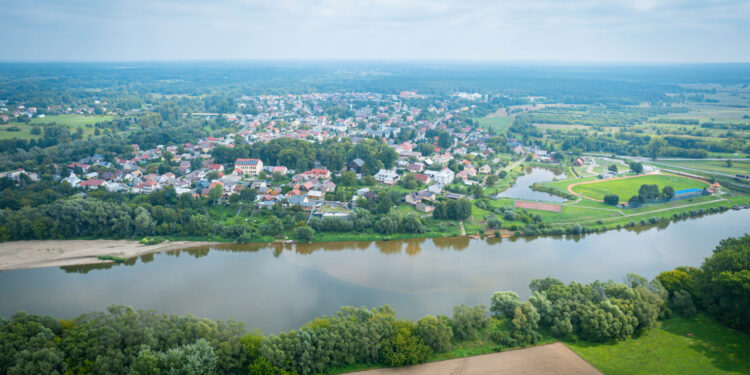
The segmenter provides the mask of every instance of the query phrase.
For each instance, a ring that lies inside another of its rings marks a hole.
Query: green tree
[[[347,171],[342,174],[341,179],[341,184],[344,186],[356,186],[357,182],[356,175],[353,171]]]
[[[394,323],[394,332],[392,336],[386,339],[381,342],[381,353],[382,362],[390,366],[399,366],[410,365],[423,362],[429,353],[429,349],[414,332],[414,329],[411,323],[402,321]]]
[[[750,234],[737,238],[729,238],[722,240],[714,250],[712,256],[706,259],[700,268],[704,271],[695,275],[695,285],[701,306],[728,326],[740,329],[746,332],[750,332]]]
[[[520,296],[512,291],[498,291],[493,294],[490,300],[490,311],[497,316],[512,317],[514,312],[515,308],[521,304]]]
[[[223,195],[224,191],[222,186],[215,186],[215,187],[209,190],[208,199],[211,203],[216,203],[219,199]]]
[[[646,152],[652,159],[656,159],[661,156],[666,146],[666,142],[660,138],[652,138],[650,142],[646,147]]]
[[[254,202],[257,196],[257,191],[254,189],[248,187],[243,189],[242,189],[239,194],[240,199],[243,203],[248,204],[250,204]]]
[[[667,200],[671,200],[674,196],[675,195],[675,191],[673,187],[671,186],[665,186],[662,190],[662,191],[661,195]]]
[[[606,194],[604,198],[604,203],[609,205],[616,206],[619,202],[619,196],[615,194]]]
[[[313,238],[315,232],[312,228],[305,226],[295,229],[295,237],[298,241],[303,242],[311,242]]]
[[[454,307],[454,313],[451,322],[454,335],[457,339],[461,340],[474,339],[478,337],[481,331],[483,331],[489,324],[490,320],[486,315],[487,309],[485,305],[478,305],[470,307],[462,304]]]
[[[499,180],[498,176],[494,175],[489,175],[485,180],[485,186],[492,186],[496,185]]]
[[[449,350],[451,345],[450,341],[453,335],[453,332],[448,318],[444,316],[433,317],[433,316],[428,315],[417,321],[416,326],[416,334],[434,353],[441,353]]]

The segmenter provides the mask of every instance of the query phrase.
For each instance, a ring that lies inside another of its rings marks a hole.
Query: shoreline
[[[153,245],[144,245],[136,240],[85,239],[87,240],[37,240],[0,242],[0,272],[4,271],[37,268],[115,263],[115,260],[102,260],[97,257],[104,255],[129,259],[148,254],[176,250],[182,250],[200,247],[236,244],[231,242],[176,240]],[[526,238],[567,235],[581,235],[607,232],[611,230],[647,228],[662,222],[674,223],[684,219],[724,213],[732,209],[723,205],[719,212],[705,212],[701,214],[678,215],[680,217],[663,217],[656,221],[645,224],[639,223],[633,226],[623,225],[617,227],[605,224],[593,226],[591,231],[579,233],[568,233],[564,231],[533,234],[524,234],[519,231],[514,232],[512,236],[500,236],[504,238]],[[470,239],[490,239],[496,236],[485,234],[467,234],[466,235],[399,234],[388,236],[375,236],[371,234],[348,235],[344,234],[335,239],[330,238],[310,241],[308,245],[333,242],[369,242],[464,237]],[[249,242],[245,245],[266,245],[292,243],[299,244],[296,240],[262,240]],[[665,212],[689,208],[689,206],[659,210]],[[696,204],[703,205],[728,202],[710,201]],[[635,216],[652,214],[656,212],[635,213]]]
[[[37,240],[4,242],[0,243],[0,271],[36,268],[108,263],[113,263],[113,261],[97,259],[98,256],[107,255],[124,258],[131,258],[147,254],[166,251],[216,245],[222,242],[168,241],[153,245],[144,245],[134,240],[110,240],[100,239],[98,240]]]

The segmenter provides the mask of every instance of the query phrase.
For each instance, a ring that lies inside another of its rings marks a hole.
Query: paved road
[[[483,374],[512,375],[602,375],[599,371],[581,358],[561,342],[547,345],[464,358],[430,363],[407,367],[372,370],[354,373],[358,375],[396,375],[400,374],[421,375],[478,375]]]

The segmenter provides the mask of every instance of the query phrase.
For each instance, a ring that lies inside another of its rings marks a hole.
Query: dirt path
[[[123,258],[130,258],[151,253],[195,247],[215,245],[215,242],[166,241],[155,245],[142,245],[136,241],[120,240],[38,240],[34,241],[17,241],[0,243],[0,271],[17,269],[64,266],[101,263],[108,263],[97,258],[101,255],[110,255]]]
[[[521,159],[512,163],[504,168],[503,169],[504,171],[509,172],[516,167],[521,164],[525,161],[525,158],[521,158]]]
[[[592,375],[601,373],[563,344],[558,343],[510,351],[430,363],[407,367],[371,370],[355,373],[359,375],[394,375],[399,374],[422,375],[468,375],[491,374],[502,375],[506,374],[551,375]]]

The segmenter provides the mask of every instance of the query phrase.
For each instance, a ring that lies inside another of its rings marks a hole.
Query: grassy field
[[[707,187],[707,184],[693,179],[674,175],[644,175],[644,176],[622,179],[614,179],[579,185],[572,188],[574,192],[578,193],[590,198],[601,200],[608,194],[617,194],[622,200],[626,200],[632,196],[637,195],[639,187],[644,184],[656,184],[661,189],[666,186],[672,186],[676,191],[689,188],[700,188]]]
[[[499,133],[506,133],[507,129],[513,124],[514,117],[509,117],[495,116],[497,117],[492,117],[474,118],[474,120],[478,122],[481,127],[489,129],[493,129]]]
[[[55,123],[59,126],[64,126],[74,130],[82,127],[84,136],[93,135],[95,130],[93,125],[100,122],[112,121],[115,117],[106,115],[74,115],[53,115],[42,118],[32,118],[29,124],[17,122],[12,122],[6,125],[0,126],[0,139],[10,139],[17,138],[26,140],[40,138],[42,134],[38,135],[31,134],[31,131],[34,126],[41,126],[47,124]],[[19,129],[19,131],[9,131],[7,130],[14,127]]]
[[[611,344],[598,344],[583,342],[568,342],[567,346],[606,375],[632,374],[750,374],[750,335],[730,329],[703,315],[698,315],[691,318],[672,318],[661,322],[659,327],[648,331],[640,337]]]
[[[735,174],[750,174],[750,161],[744,160],[733,160],[731,167],[727,166],[727,162],[715,160],[710,161],[704,160],[687,160],[685,161],[681,160],[677,161],[667,160],[662,163],[688,168],[698,169],[710,172],[715,172],[734,175]]]

